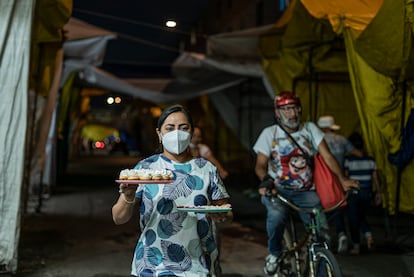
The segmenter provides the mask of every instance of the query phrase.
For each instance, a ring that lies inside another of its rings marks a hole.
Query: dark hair
[[[159,129],[161,129],[161,127],[167,117],[171,114],[176,112],[180,112],[184,113],[188,120],[192,130],[193,128],[193,123],[191,115],[188,110],[181,105],[180,105],[176,104],[178,105],[173,105],[168,107],[164,109],[161,115],[158,120],[157,127]]]
[[[360,150],[364,149],[363,148],[363,140],[361,135],[357,132],[353,132],[349,137],[349,141],[353,144],[354,147]]]

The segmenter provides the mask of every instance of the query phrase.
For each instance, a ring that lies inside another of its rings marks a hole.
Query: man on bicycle
[[[268,237],[268,253],[264,269],[266,274],[271,275],[275,273],[277,265],[277,260],[282,248],[282,240],[287,216],[285,206],[277,201],[273,201],[267,196],[269,192],[273,194],[279,193],[302,208],[321,207],[319,198],[315,191],[312,178],[313,174],[311,165],[312,155],[315,151],[319,152],[328,166],[338,177],[345,191],[358,186],[358,182],[345,177],[335,158],[331,153],[324,139],[324,134],[312,121],[301,125],[301,101],[293,92],[283,92],[276,96],[274,100],[276,124],[265,128],[258,138],[253,148],[257,155],[255,167],[255,172],[261,182],[259,186],[259,194],[262,195],[261,200],[267,210],[266,226]],[[309,222],[309,215],[301,214],[301,218],[305,224]],[[323,228],[328,228],[325,218]]]

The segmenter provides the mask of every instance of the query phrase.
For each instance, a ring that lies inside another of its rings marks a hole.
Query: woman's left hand
[[[232,222],[233,217],[233,213],[230,211],[226,213],[208,213],[208,216],[214,221],[218,223],[227,223]]]
[[[231,210],[225,213],[223,212],[221,213],[213,213],[215,212],[208,213],[208,216],[213,220],[218,223],[231,222],[233,219],[233,214]],[[230,204],[228,199],[221,199],[219,200],[215,200],[210,204],[217,206],[222,206],[226,208],[232,207],[231,206],[231,204]]]

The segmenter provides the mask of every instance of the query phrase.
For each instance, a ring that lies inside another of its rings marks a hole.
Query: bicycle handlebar
[[[310,209],[305,209],[298,206],[293,203],[278,193],[276,195],[277,198],[290,207],[295,210],[299,212],[312,213],[314,213],[315,209],[314,208]],[[320,210],[323,212],[328,212],[336,209],[342,205],[347,199],[351,193],[356,193],[359,191],[356,189],[353,189],[346,191],[345,196],[337,203],[334,206]]]

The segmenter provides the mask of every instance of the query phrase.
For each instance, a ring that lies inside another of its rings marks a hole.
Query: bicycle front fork
[[[309,276],[316,276],[315,273],[315,266],[317,261],[317,257],[316,253],[318,249],[324,248],[329,250],[329,248],[326,242],[312,242],[308,249],[308,259],[310,274]]]

